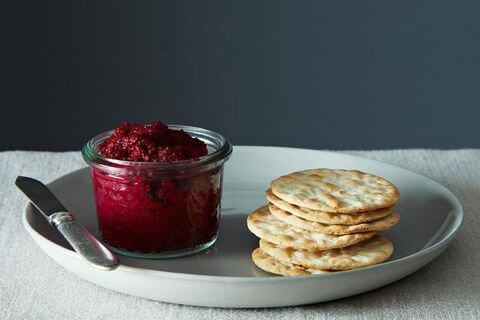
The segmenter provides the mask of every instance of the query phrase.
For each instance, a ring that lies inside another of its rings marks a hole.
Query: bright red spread
[[[100,154],[108,158],[122,160],[144,162],[167,162],[194,159],[208,154],[206,144],[200,140],[192,137],[183,131],[169,129],[166,125],[159,121],[149,125],[125,123],[123,123],[116,127],[112,136],[100,146]]]
[[[221,192],[221,168],[187,176],[175,175],[175,171],[166,176],[163,172],[157,174],[150,169],[127,175],[113,175],[97,168],[92,168],[93,181],[99,226],[103,239],[113,247],[138,252],[158,252],[191,248],[208,242],[215,237],[218,229]],[[99,151],[105,157],[123,160],[147,162],[170,162],[197,158],[207,154],[206,144],[182,131],[169,129],[159,121],[148,125],[122,123],[116,128],[112,136],[100,146]]]

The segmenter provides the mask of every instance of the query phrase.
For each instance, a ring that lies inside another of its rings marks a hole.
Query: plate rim
[[[464,222],[464,209],[463,205],[456,195],[449,189],[437,181],[418,172],[380,160],[376,160],[334,151],[289,147],[263,146],[235,145],[233,150],[242,149],[264,149],[297,150],[316,152],[345,157],[347,158],[379,163],[391,168],[398,169],[420,176],[441,189],[449,195],[455,206],[457,206],[454,224],[457,222],[454,228],[441,240],[426,248],[401,258],[391,261],[358,269],[350,270],[334,273],[316,275],[281,277],[276,276],[264,277],[230,276],[202,275],[196,274],[165,271],[127,266],[121,264],[114,270],[109,272],[123,271],[133,273],[147,274],[153,276],[171,279],[179,280],[238,283],[251,283],[303,281],[308,281],[320,278],[344,276],[354,273],[358,273],[367,272],[372,269],[389,268],[401,263],[409,261],[419,257],[424,256],[444,246],[454,239],[459,232]],[[39,240],[56,250],[73,258],[83,261],[74,251],[57,244],[39,233],[28,222],[27,215],[29,211],[33,210],[33,205],[28,201],[22,212],[22,222],[25,228],[39,246]],[[67,176],[78,172],[84,170],[89,167],[82,167],[56,178],[47,184],[48,187],[56,183]],[[97,271],[93,267],[91,271]]]

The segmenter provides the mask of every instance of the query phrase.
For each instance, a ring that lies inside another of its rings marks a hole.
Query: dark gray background
[[[336,149],[363,149],[419,147],[445,148],[480,147],[478,127],[480,99],[480,1],[394,1],[388,0],[340,1],[260,1],[117,1],[75,1],[27,0],[2,3],[2,33],[0,85],[2,115],[0,149],[78,150],[88,138],[123,121],[148,122],[155,120],[206,127],[223,133],[235,144],[273,145]]]

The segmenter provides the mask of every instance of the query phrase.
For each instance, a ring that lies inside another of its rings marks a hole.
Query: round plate
[[[416,173],[384,163],[336,153],[300,149],[265,147],[236,147],[225,168],[223,206],[219,237],[216,244],[207,251],[187,257],[162,260],[137,259],[120,256],[121,265],[115,271],[99,271],[84,263],[61,237],[30,204],[26,207],[23,217],[24,226],[40,247],[53,259],[68,270],[85,279],[106,288],[132,295],[161,301],[200,306],[227,307],[272,307],[308,304],[350,296],[378,288],[404,277],[422,267],[440,254],[457,234],[463,219],[462,205],[452,193],[440,184]],[[300,277],[277,277],[262,271],[251,262],[251,253],[258,245],[258,239],[246,228],[246,216],[254,209],[266,203],[264,193],[272,179],[293,171],[321,167],[355,169],[379,175],[391,181],[400,189],[401,198],[396,208],[402,219],[393,229],[381,233],[393,242],[395,250],[393,255],[387,263],[356,270]],[[68,209],[75,213],[82,224],[99,238],[89,170],[85,168],[71,173],[52,182],[49,186]]]

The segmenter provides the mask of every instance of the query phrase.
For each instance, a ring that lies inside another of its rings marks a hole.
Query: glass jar
[[[133,162],[106,158],[99,154],[99,147],[114,131],[104,132],[91,139],[82,149],[83,158],[91,167],[94,195],[99,229],[104,241],[115,252],[129,256],[145,258],[166,258],[186,255],[199,252],[209,247],[216,241],[220,218],[223,170],[223,165],[231,155],[232,146],[224,137],[217,133],[204,129],[194,127],[177,125],[168,125],[169,129],[184,131],[193,137],[202,140],[207,146],[208,154],[197,159],[168,162]]]

